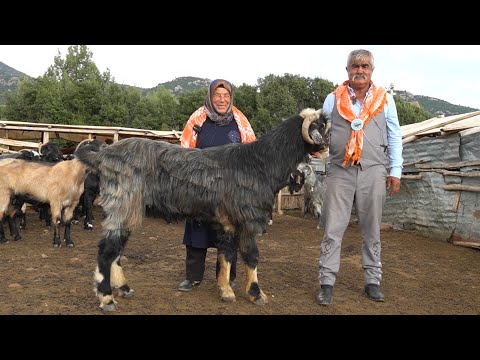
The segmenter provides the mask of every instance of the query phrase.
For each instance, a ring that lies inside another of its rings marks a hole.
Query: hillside
[[[395,90],[395,95],[400,97],[403,100],[410,103],[417,103],[421,107],[432,114],[437,115],[442,112],[446,116],[448,116],[467,113],[479,110],[474,108],[451,104],[443,100],[427,96],[421,95],[414,95],[406,91],[400,90]]]
[[[17,88],[19,80],[22,76],[26,76],[30,78],[29,76],[7,65],[0,61],[0,105],[5,104],[5,96],[6,94],[15,92]]]
[[[399,96],[407,102],[416,103],[424,109],[432,114],[437,114],[442,113],[446,116],[461,114],[471,112],[478,110],[473,108],[452,104],[440,99],[422,95],[414,95],[406,91],[400,90],[395,90],[395,95]],[[155,91],[158,87],[162,85],[176,97],[178,98],[181,94],[200,89],[206,89],[211,81],[210,79],[199,78],[197,77],[187,76],[185,77],[179,77],[167,82],[158,84],[155,88],[142,88],[134,87],[142,91],[143,95]],[[16,91],[21,76],[29,76],[1,62],[0,63],[0,105],[5,104],[5,95]]]
[[[139,87],[122,84],[122,86],[131,88],[132,87],[141,91],[142,95],[144,96],[149,93],[154,92],[159,88],[157,87],[163,86],[173,95],[177,98],[182,94],[186,93],[200,89],[206,89],[212,80],[195,77],[187,76],[189,77],[178,77],[171,81],[163,83],[160,83],[156,86],[152,88],[139,88]]]
[[[180,77],[168,82],[162,83],[149,91],[154,91],[157,87],[162,85],[168,90],[176,97],[179,97],[181,94],[186,93],[200,89],[204,89],[208,88],[209,84],[210,84],[211,80],[194,77]]]

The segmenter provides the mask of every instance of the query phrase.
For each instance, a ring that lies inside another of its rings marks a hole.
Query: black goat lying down
[[[101,205],[105,213],[103,236],[99,243],[97,266],[95,273],[96,291],[102,310],[115,310],[117,306],[111,288],[118,288],[120,296],[131,297],[134,291],[128,286],[120,263],[120,259],[132,229],[140,225],[146,208],[154,209],[154,213],[168,221],[192,218],[201,221],[211,221],[218,234],[218,258],[221,265],[217,281],[223,301],[235,301],[235,295],[229,284],[229,276],[232,257],[238,247],[244,263],[246,272],[245,290],[250,301],[256,304],[264,304],[268,299],[258,285],[257,272],[259,253],[255,237],[263,232],[270,217],[276,191],[287,183],[290,175],[300,163],[305,161],[309,152],[326,150],[329,139],[325,116],[321,115],[321,110],[305,109],[301,113],[290,118],[255,142],[244,144],[232,144],[204,149],[187,149],[175,144],[140,138],[130,138],[122,140],[96,153],[83,148],[76,152],[77,157],[99,173]],[[235,235],[239,235],[239,243],[235,243]]]

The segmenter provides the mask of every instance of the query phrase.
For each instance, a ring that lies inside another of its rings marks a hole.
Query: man
[[[329,305],[332,301],[333,288],[340,265],[341,242],[349,221],[354,200],[362,238],[362,266],[364,270],[365,293],[370,300],[384,301],[384,295],[380,290],[382,275],[380,228],[387,190],[390,196],[394,196],[399,190],[403,162],[401,133],[394,99],[384,88],[375,86],[371,80],[374,67],[374,57],[370,51],[361,49],[352,51],[347,57],[347,67],[348,79],[325,98],[323,109],[331,118],[331,128],[326,191],[323,212],[325,216],[325,226],[324,235],[321,245],[319,276],[320,290],[316,300],[319,305]]]

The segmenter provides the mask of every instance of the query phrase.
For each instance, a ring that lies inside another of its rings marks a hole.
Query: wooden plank
[[[21,141],[10,139],[1,139],[0,137],[0,144],[17,147],[28,148],[33,148],[38,149],[41,144],[42,143],[36,143]]]
[[[0,148],[0,153],[18,153],[18,151],[11,150],[1,147]]]
[[[461,137],[471,135],[480,132],[480,126],[476,127],[475,127],[465,130],[459,132]]]
[[[402,139],[402,143],[403,145],[407,143],[411,142],[420,137],[418,137],[414,135],[412,136],[410,136]]]
[[[415,167],[419,169],[445,169],[460,168],[470,166],[475,166],[480,165],[480,160],[475,160],[471,161],[465,161],[454,163],[447,163],[425,164],[415,164]]]
[[[469,172],[451,171],[439,169],[435,169],[432,171],[439,173],[440,173],[446,176],[450,176],[467,177],[480,177],[480,172]]]
[[[445,118],[437,118],[429,119],[433,121],[431,121],[425,125],[420,125],[423,123],[418,123],[418,126],[413,128],[409,129],[402,128],[402,139],[410,136],[417,135],[423,132],[437,128],[440,128],[446,125],[462,120],[478,115],[480,115],[480,111],[470,113],[459,115],[450,116]]]
[[[480,192],[480,186],[474,186],[455,184],[450,184],[448,185],[444,185],[442,186],[444,190],[451,191],[465,191],[476,192]]]
[[[97,131],[107,131],[113,134],[116,130],[121,133],[131,133],[141,135],[145,135],[149,134],[152,136],[167,136],[178,137],[183,132],[175,130],[169,131],[153,130],[133,128],[123,127],[93,126],[89,125],[75,125],[53,124],[25,122],[2,121],[0,124],[0,129],[13,129],[37,131],[62,131],[69,132],[72,130],[84,133],[88,133],[92,130]]]
[[[404,180],[420,180],[422,179],[422,175],[421,174],[417,175],[411,174],[402,174],[401,179]]]
[[[403,163],[404,168],[406,166],[407,166],[423,163],[431,161],[431,159],[430,158],[426,158],[424,159],[420,159],[416,161],[405,163]]]
[[[478,249],[480,249],[480,244],[479,242],[475,242],[459,241],[454,241],[453,244],[459,246],[468,247]]]
[[[467,119],[456,122],[452,124],[447,125],[443,127],[442,126],[442,131],[458,131],[480,126],[480,116],[475,116]]]

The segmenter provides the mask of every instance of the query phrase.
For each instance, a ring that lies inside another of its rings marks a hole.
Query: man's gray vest
[[[389,160],[387,148],[388,145],[386,121],[384,109],[383,109],[372,119],[371,119],[363,129],[364,133],[363,138],[363,147],[360,159],[360,165],[363,170],[369,167],[382,164],[389,169]],[[332,123],[330,138],[330,146],[329,161],[334,164],[341,166],[344,160],[345,154],[345,148],[347,143],[350,138],[352,130],[350,122],[341,117],[335,104],[331,118]],[[351,165],[351,159],[347,162],[346,167]]]

